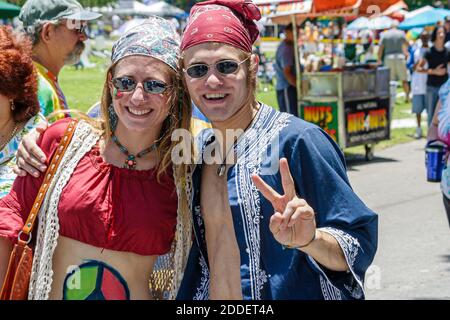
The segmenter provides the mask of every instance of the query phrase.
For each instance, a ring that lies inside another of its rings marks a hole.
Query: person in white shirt
[[[429,47],[430,36],[428,32],[424,30],[420,36],[420,40],[421,44],[414,50],[414,63],[413,72],[411,80],[412,94],[412,113],[416,114],[417,124],[416,131],[414,135],[415,139],[420,139],[422,136],[421,119],[421,115],[424,110],[427,109],[426,103],[427,73],[419,72],[417,70],[418,62],[423,58],[426,51]],[[426,65],[425,68],[429,68]]]

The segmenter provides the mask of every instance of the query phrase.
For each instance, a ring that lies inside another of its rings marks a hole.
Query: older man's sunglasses
[[[208,74],[211,66],[214,66],[215,68],[220,74],[227,75],[234,73],[237,71],[240,65],[250,58],[250,56],[245,59],[241,61],[229,60],[222,60],[218,62],[213,64],[209,64],[201,63],[194,64],[183,70],[189,77],[194,78],[202,78]]]
[[[69,30],[72,30],[81,35],[81,34],[86,35],[87,29],[87,23],[82,21],[76,20],[68,20],[64,19],[59,21],[60,24],[64,24]]]
[[[112,79],[112,83],[115,88],[120,91],[125,92],[130,92],[136,89],[137,83],[133,78],[124,76],[125,77],[119,77]],[[156,94],[161,94],[165,92],[169,86],[165,83],[161,81],[157,80],[147,80],[142,82],[145,93]]]

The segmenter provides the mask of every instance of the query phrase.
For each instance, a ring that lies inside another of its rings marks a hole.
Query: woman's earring
[[[13,112],[15,109],[15,105],[13,100],[10,100],[10,107]]]
[[[111,130],[111,132],[114,132],[117,126],[118,118],[117,114],[116,113],[112,104],[108,107],[108,113]]]

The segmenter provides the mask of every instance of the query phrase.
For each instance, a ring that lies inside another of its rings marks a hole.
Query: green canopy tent
[[[1,1],[0,2],[0,18],[12,18],[18,16],[20,12],[21,8],[15,5]]]

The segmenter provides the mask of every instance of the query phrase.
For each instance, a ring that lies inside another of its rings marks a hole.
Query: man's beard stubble
[[[84,42],[80,41],[79,41],[75,46],[73,50],[66,58],[64,62],[65,62],[65,65],[72,65],[78,63],[80,60],[81,55],[83,52],[85,48],[85,46]]]

